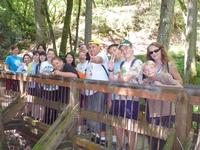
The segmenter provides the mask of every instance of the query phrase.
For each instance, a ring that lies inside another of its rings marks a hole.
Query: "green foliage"
[[[10,47],[13,43],[15,43],[20,40],[25,38],[29,38],[34,39],[34,29],[35,27],[33,21],[34,17],[32,11],[33,13],[32,1],[20,0],[22,1],[14,0],[12,2],[12,3],[8,0],[2,0],[4,1],[0,1],[0,34],[0,48],[4,48],[3,49]]]
[[[193,140],[192,142],[193,138],[194,135],[193,134],[195,133],[191,132],[190,132],[186,140],[184,141],[183,146],[184,150],[188,150],[192,149],[192,144]]]
[[[193,105],[193,109],[192,110],[193,114],[200,114],[200,106],[196,105]],[[193,121],[192,124],[192,128],[196,130],[198,130],[198,123]]]
[[[175,63],[178,70],[181,75],[182,79],[183,78],[184,70],[184,55],[182,54],[176,54],[172,53],[171,55],[172,59]]]
[[[184,19],[182,13],[183,12],[178,11],[180,12],[176,12],[175,14],[174,21],[174,29],[179,31],[184,32],[185,30],[185,26]]]
[[[163,150],[168,150],[172,149],[173,144],[175,136],[175,131],[173,132],[167,137],[166,142],[164,146]]]
[[[99,6],[97,7],[101,6],[106,7],[121,6],[130,5],[136,4],[140,4],[143,3],[143,0],[95,0],[95,4]]]

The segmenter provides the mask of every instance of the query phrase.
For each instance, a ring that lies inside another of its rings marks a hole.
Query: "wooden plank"
[[[190,104],[195,105],[200,105],[200,96],[190,96]]]
[[[19,128],[23,128],[25,125],[25,124],[22,120],[16,119],[15,120],[11,120],[11,121],[5,123],[4,125],[4,129],[7,130],[11,130]]]
[[[3,123],[3,124],[11,120],[12,120],[13,116],[14,117],[21,112],[23,111],[21,110],[25,107],[24,96],[20,97],[19,95],[11,104],[2,111]]]
[[[46,78],[39,78],[27,77],[18,76],[14,78],[16,79],[27,81],[36,81],[34,82],[45,84],[62,86],[67,87],[71,87],[70,85],[73,80],[74,86],[78,89],[87,89],[96,90],[101,92],[110,93],[115,93],[123,95],[136,96],[138,96],[142,98],[149,98],[157,100],[173,101],[176,99],[176,95],[177,91],[183,90],[180,88],[175,88],[157,87],[153,87],[135,84],[124,84],[117,82],[100,81],[94,80],[83,80],[71,78],[65,78],[65,80],[58,80]],[[2,77],[8,77],[12,78],[12,76],[8,75]]]
[[[80,146],[78,147],[84,148],[88,150],[106,150],[106,148],[98,144],[95,144],[95,143],[83,138],[77,137],[75,138],[74,138],[73,142],[74,144]]]
[[[2,73],[1,72],[0,77],[1,78],[5,78],[18,80],[29,81],[34,81],[38,83],[45,84],[56,85],[60,86],[69,87],[72,80],[75,84],[73,85],[78,89],[89,89],[96,90],[101,92],[110,93],[115,93],[123,95],[136,96],[143,98],[150,98],[156,100],[171,101],[175,101],[177,98],[177,93],[179,93],[184,90],[180,88],[175,88],[157,87],[153,87],[141,85],[133,84],[124,84],[117,82],[113,82],[90,80],[84,80],[72,78],[59,79],[55,79],[51,77],[28,77],[20,75],[10,75]],[[184,89],[191,97],[191,103],[194,104],[200,104],[200,88],[198,87],[187,87]]]
[[[62,105],[64,107],[67,105],[58,101],[55,101],[45,100],[35,96],[29,95],[28,96],[32,97],[32,102],[30,103],[36,104],[40,104],[38,105],[45,106],[46,107],[55,109],[60,111],[60,107],[61,109],[60,105]]]
[[[65,137],[67,132],[73,127],[77,124],[77,120],[74,118],[77,118],[78,113],[77,112],[79,106],[77,104],[74,108],[70,106],[67,106],[60,116],[57,119],[49,129],[36,144],[33,148],[33,150],[51,150],[56,149],[56,148],[61,142],[64,137]]]
[[[166,139],[171,132],[175,130],[171,128],[167,128],[160,126],[149,124],[147,122],[143,121],[138,121],[130,119],[118,117],[107,114],[92,112],[81,109],[81,118],[83,118],[91,120],[98,122],[101,122],[114,127],[119,127],[128,130],[133,131],[138,133],[162,139]]]
[[[36,120],[33,120],[32,118],[25,116],[27,117],[23,117],[24,122],[29,125],[44,132],[46,132],[49,128],[50,126],[44,123],[40,122]]]

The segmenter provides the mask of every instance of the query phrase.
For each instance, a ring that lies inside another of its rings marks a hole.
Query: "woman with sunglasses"
[[[151,60],[155,63],[154,65],[155,69],[156,69],[154,73],[155,73],[157,77],[163,74],[168,74],[170,79],[166,79],[166,81],[175,80],[172,82],[177,82],[176,84],[180,86],[181,86],[182,82],[182,79],[177,69],[176,68],[175,64],[170,61],[168,56],[167,53],[162,45],[156,42],[152,42],[147,48],[147,52],[146,57],[147,61]],[[162,125],[160,126],[169,128],[172,127],[175,122],[175,114],[173,113],[174,109],[173,105],[172,103],[168,103],[164,101],[155,100],[151,99],[148,99],[147,106],[147,119],[149,123],[156,125]],[[164,146],[165,142],[165,141],[160,139],[160,140],[154,137],[151,137],[150,141],[151,149],[157,149],[162,150]],[[157,82],[157,84],[154,84],[161,86],[162,84],[161,82]],[[146,78],[142,81],[144,82],[147,78],[148,80],[148,75],[146,75]],[[152,68],[149,68],[150,72],[152,73]],[[155,111],[158,110],[160,111]]]
[[[182,84],[183,82],[181,77],[175,65],[172,61],[170,61],[167,53],[162,45],[157,42],[155,42],[151,43],[147,48],[147,52],[146,57],[147,60],[151,60],[155,62],[157,70],[158,73],[162,72],[169,73],[173,78],[174,79],[178,81],[178,82]]]

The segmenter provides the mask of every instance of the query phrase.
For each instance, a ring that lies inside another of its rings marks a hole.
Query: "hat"
[[[127,46],[132,47],[132,43],[128,40],[124,39],[119,45],[119,49],[123,46]]]
[[[93,44],[100,45],[101,43],[98,39],[94,39],[88,42],[88,46],[89,44]]]

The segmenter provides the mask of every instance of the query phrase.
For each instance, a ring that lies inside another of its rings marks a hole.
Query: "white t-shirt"
[[[88,63],[90,62],[86,61],[83,63],[81,63],[77,64],[76,70],[82,73],[86,73]]]
[[[100,64],[89,62],[87,66],[86,77],[86,79],[99,80],[107,81],[109,80],[106,72],[108,69],[108,62],[109,60],[107,56],[106,52],[102,51],[98,53],[97,56],[99,56],[103,59],[103,63],[101,64]],[[103,67],[104,65],[104,69]]]
[[[40,70],[39,69],[40,74],[47,75],[51,75],[51,74],[54,69],[52,65],[47,61],[45,61],[41,63]],[[43,86],[44,90],[51,91],[58,90],[58,86],[56,86],[44,84]]]
[[[108,62],[109,60],[105,51],[102,51],[98,53],[97,56],[99,56],[103,59],[103,63],[101,64],[100,64],[89,62],[87,66],[86,73],[86,79],[98,80],[107,81],[109,80],[108,76],[106,72],[108,69],[107,70],[108,66]],[[87,90],[85,92],[86,95],[91,95],[95,93],[97,91]],[[104,69],[103,67],[104,65]]]
[[[51,74],[54,69],[52,65],[47,61],[45,61],[41,63],[40,70],[39,69],[40,74],[49,75]]]

